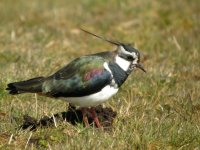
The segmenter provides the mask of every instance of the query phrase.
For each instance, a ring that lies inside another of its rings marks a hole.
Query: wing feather
[[[105,69],[103,65],[105,61],[105,59],[101,57],[92,55],[94,56],[84,56],[76,59],[66,66],[48,78],[43,85],[43,93],[49,96],[54,97],[77,97],[89,95],[97,92],[101,90],[103,87],[111,82],[111,76],[109,72]]]

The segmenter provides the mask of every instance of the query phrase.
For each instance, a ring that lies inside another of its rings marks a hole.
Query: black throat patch
[[[109,65],[109,67],[113,75],[113,77],[115,81],[119,88],[123,83],[124,83],[127,78],[129,74],[125,71],[117,64],[114,62],[110,62]]]

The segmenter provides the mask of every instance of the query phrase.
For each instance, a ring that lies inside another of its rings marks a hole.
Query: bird
[[[145,72],[146,72],[143,66],[140,62],[140,54],[139,50],[135,48],[130,44],[128,44],[114,40],[108,39],[103,36],[98,35],[81,28],[79,29],[84,32],[109,43],[116,46],[116,49],[109,51],[97,52],[99,53],[85,55],[77,58],[73,60],[65,66],[51,75],[47,76],[42,76],[33,78],[26,80],[11,83],[7,84],[6,90],[12,95],[20,94],[25,93],[36,93],[40,95],[63,100],[74,106],[76,106],[80,108],[85,126],[89,126],[88,118],[87,117],[87,113],[90,113],[92,117],[94,122],[98,128],[103,128],[100,123],[97,115],[95,111],[95,107],[103,103],[109,99],[119,91],[119,89],[133,71],[137,68]]]

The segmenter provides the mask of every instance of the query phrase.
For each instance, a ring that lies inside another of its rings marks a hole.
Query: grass
[[[1,0],[0,5],[0,96],[0,149],[33,149],[152,149],[199,149],[200,137],[200,67],[200,24],[199,1],[189,1],[185,0],[169,1],[124,0],[96,1],[89,0],[81,1],[70,1],[59,0],[55,1],[39,0],[31,1],[19,0],[15,2],[11,0]],[[133,73],[122,87],[119,93],[104,105],[113,108],[117,113],[117,117],[114,122],[112,130],[108,132],[102,132],[92,128],[86,129],[81,124],[75,127],[65,122],[59,122],[57,128],[41,128],[34,132],[18,130],[23,120],[23,115],[27,114],[39,118],[45,115],[64,111],[66,109],[65,102],[43,97],[37,97],[33,94],[27,94],[15,96],[8,95],[5,90],[7,83],[43,75],[49,75],[76,57],[109,49],[113,49],[113,46],[102,42],[91,37],[79,31],[77,27],[82,27],[96,33],[110,38],[132,43],[143,53],[143,63],[148,72],[147,74],[137,71]],[[11,135],[14,137],[9,141]]]

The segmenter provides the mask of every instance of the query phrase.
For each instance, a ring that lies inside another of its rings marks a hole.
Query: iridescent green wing
[[[105,86],[111,82],[111,76],[109,72],[104,68],[105,58],[93,55],[91,56],[84,56],[76,59],[66,66],[57,72],[44,82],[43,87],[43,93],[49,96],[56,97],[76,97],[89,95],[95,93],[99,91]]]

